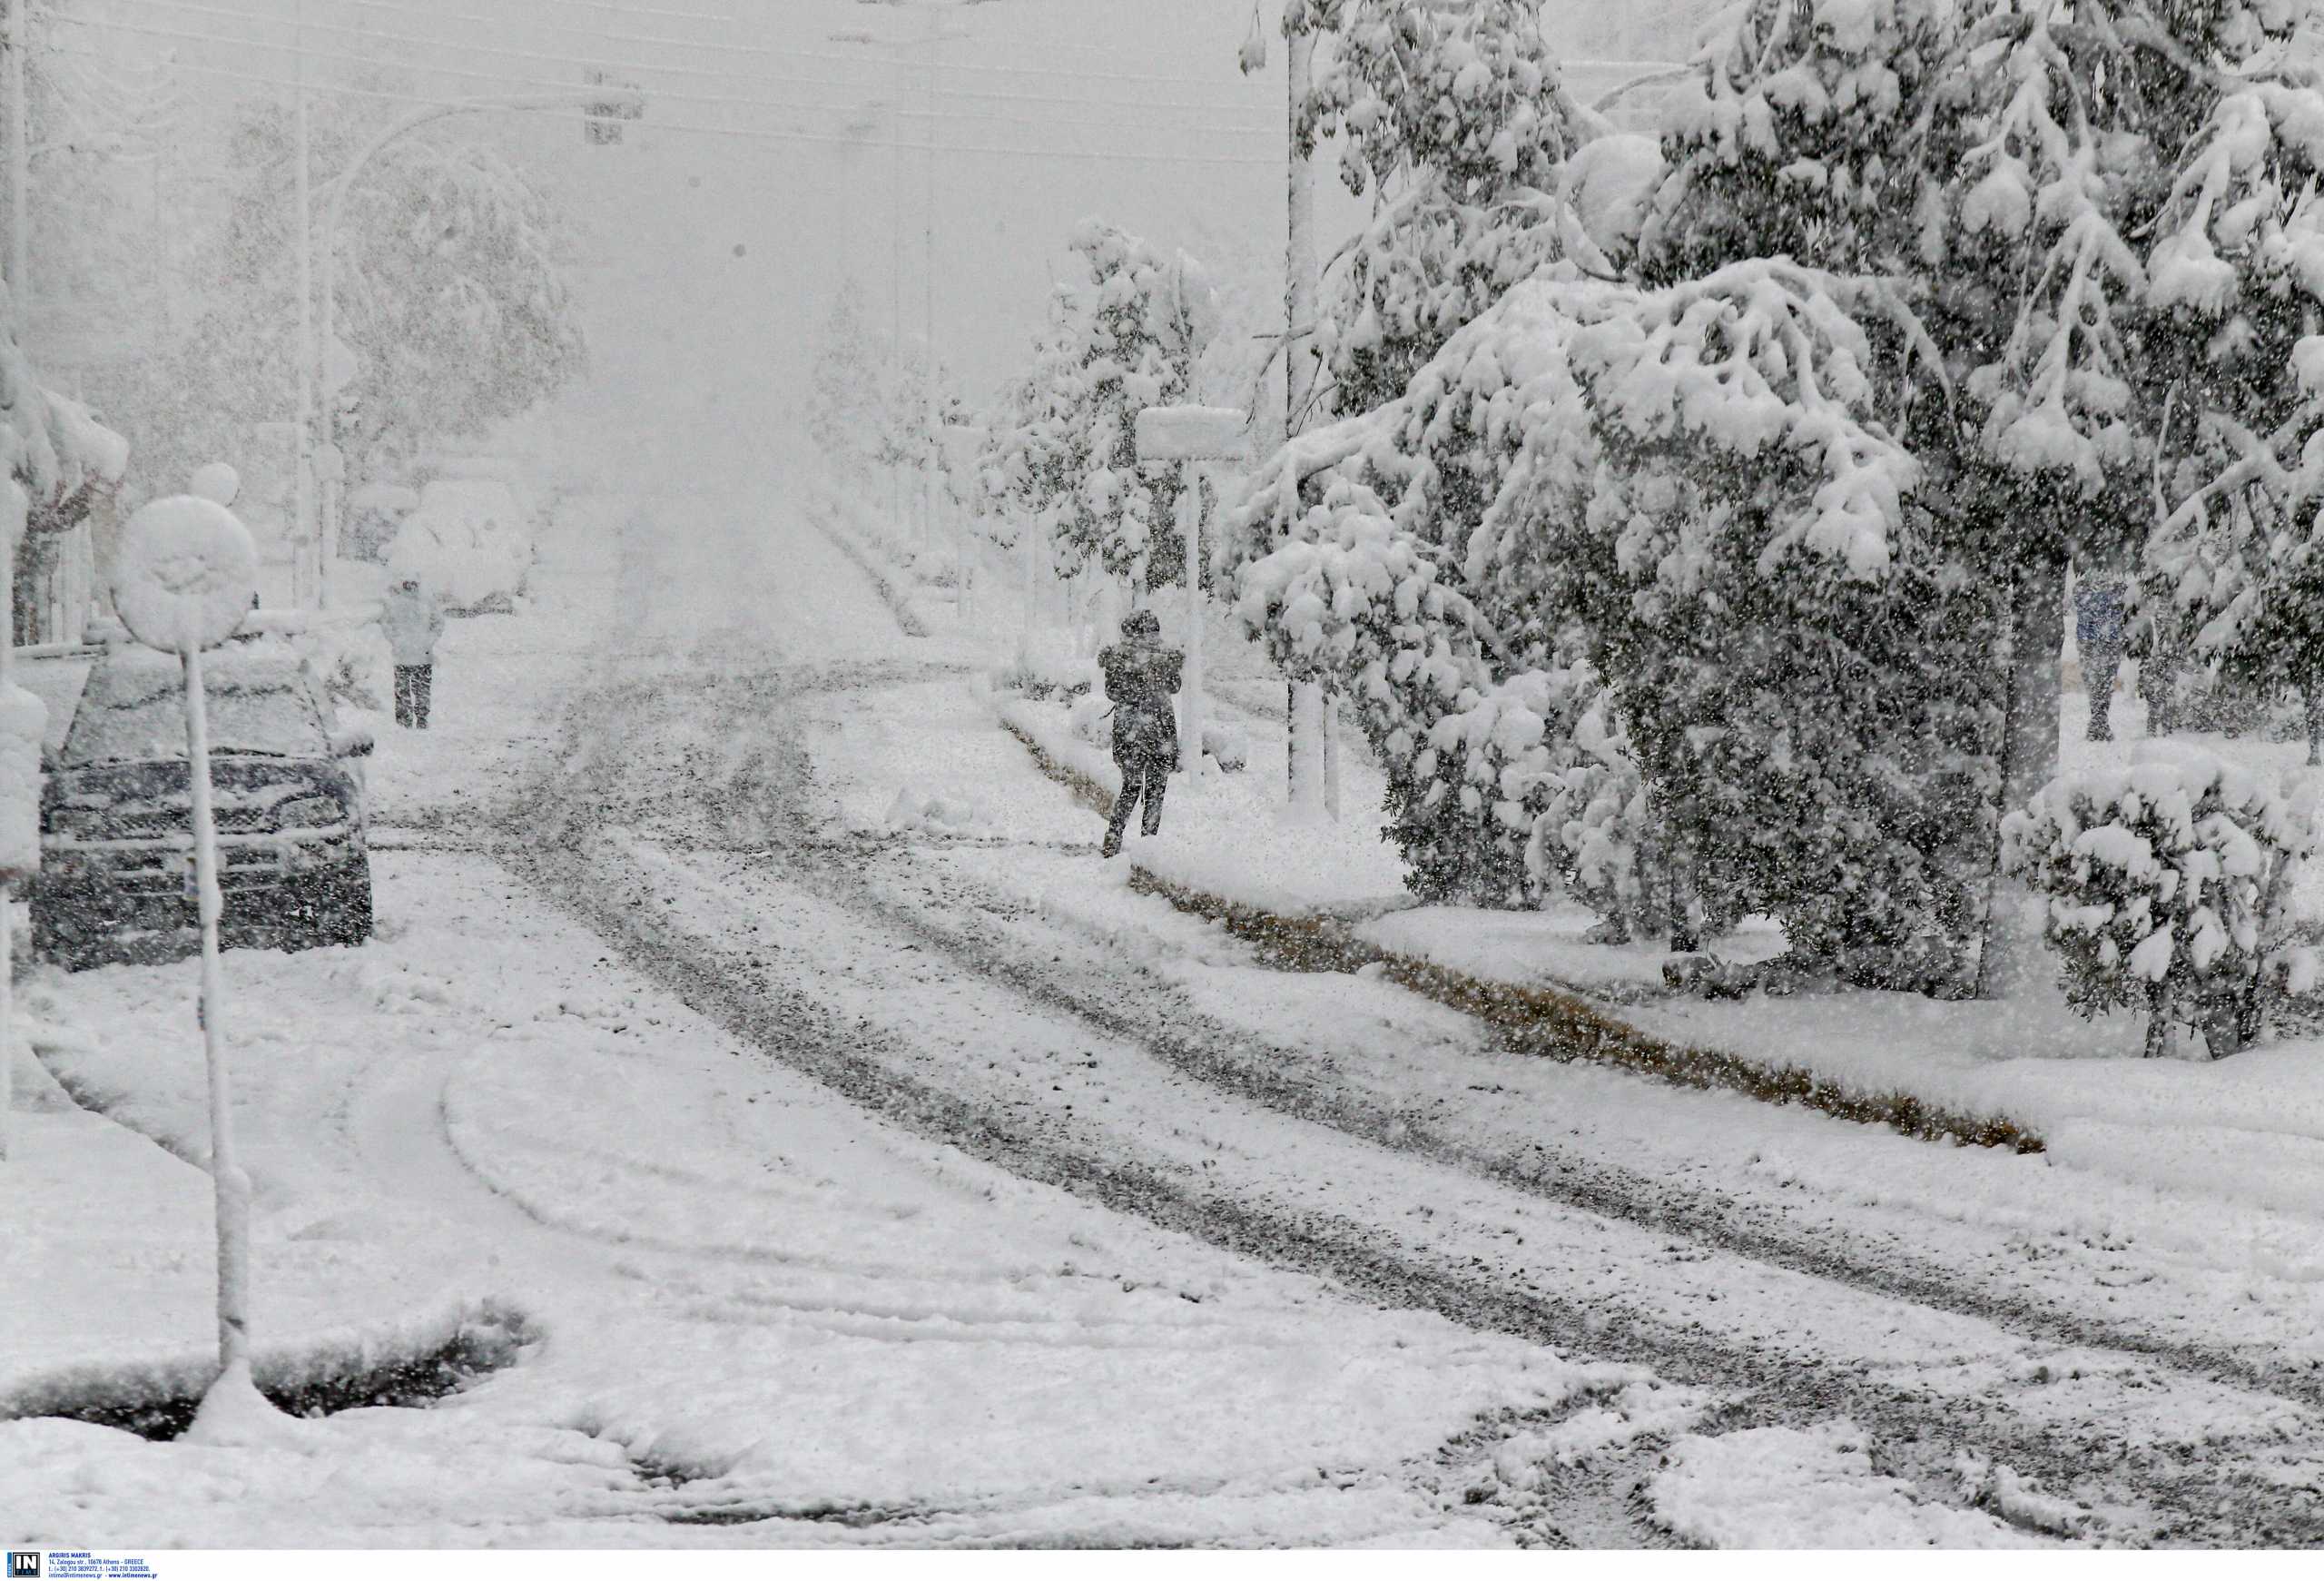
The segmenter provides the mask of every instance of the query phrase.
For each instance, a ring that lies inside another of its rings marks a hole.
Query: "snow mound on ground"
[[[1844,1418],[1805,1428],[1763,1428],[1711,1437],[1690,1436],[1672,1445],[1665,1468],[1648,1486],[1655,1517],[1682,1537],[1724,1548],[1814,1547],[1833,1549],[2016,1547],[2043,1546],[2040,1539],[1980,1512],[1926,1502],[1911,1484],[1876,1471],[1866,1450],[1869,1438]]]
[[[1223,726],[1206,722],[1203,732],[1204,752],[1226,772],[1239,772],[1249,764],[1251,754],[1250,732],[1239,726]]]
[[[887,813],[885,823],[891,830],[919,828],[940,833],[985,832],[992,823],[991,816],[982,805],[967,796],[921,793],[907,786],[900,792]]]
[[[1113,738],[1112,730],[1113,705],[1100,694],[1094,692],[1076,699],[1069,711],[1068,726],[1077,739],[1092,746],[1109,749]]]
[[[282,1413],[258,1391],[251,1378],[249,1363],[241,1359],[226,1369],[206,1393],[193,1420],[182,1437],[188,1442],[216,1447],[247,1448],[298,1446],[303,1425]]]

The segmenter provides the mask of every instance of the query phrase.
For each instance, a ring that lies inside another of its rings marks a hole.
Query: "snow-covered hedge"
[[[2294,869],[2313,849],[2309,823],[2249,771],[2204,754],[2148,747],[2133,766],[2062,777],[2004,822],[2005,861],[2047,899],[2045,938],[2060,957],[2067,998],[2088,1016],[2121,1008],[2148,1013],[2147,1053],[2162,1052],[2173,1023],[2201,1029],[2215,1057],[2224,1056],[2263,1030],[2272,1003],[2312,989],[2318,972],[2314,953],[2293,943],[2290,903]]]

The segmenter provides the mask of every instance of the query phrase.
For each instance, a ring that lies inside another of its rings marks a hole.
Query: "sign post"
[[[240,1166],[234,1144],[218,941],[221,911],[202,654],[234,633],[251,608],[257,576],[256,550],[247,529],[223,504],[191,494],[155,499],[134,513],[124,527],[116,554],[113,591],[116,610],[133,636],[147,647],[179,657],[184,674],[189,782],[202,958],[199,1018],[205,1046],[211,1119],[211,1171],[214,1182],[221,1386],[248,1391],[250,1181]]]
[[[1182,405],[1146,408],[1137,418],[1136,437],[1139,461],[1177,460],[1181,463],[1181,484],[1177,509],[1185,558],[1187,598],[1187,667],[1183,726],[1180,741],[1181,767],[1193,778],[1199,778],[1204,751],[1202,706],[1203,662],[1203,625],[1201,518],[1201,482],[1210,469],[1204,464],[1242,457],[1248,451],[1249,417],[1237,409]]]
[[[972,498],[978,459],[989,435],[984,428],[963,425],[949,425],[941,430],[940,457],[949,485],[944,491],[952,494],[956,555],[956,609],[963,625],[970,617],[969,501]]]

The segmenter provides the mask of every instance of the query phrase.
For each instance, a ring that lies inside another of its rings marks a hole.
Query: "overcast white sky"
[[[173,47],[186,63],[244,74],[195,76],[205,94],[275,94],[298,67],[287,48],[304,38],[308,78],[320,86],[369,82],[367,60],[416,69],[415,91],[448,97],[571,83],[594,61],[612,62],[649,95],[648,119],[616,149],[586,148],[574,122],[497,114],[472,122],[472,134],[507,141],[567,197],[589,242],[597,282],[656,321],[675,354],[737,388],[794,389],[832,294],[842,279],[861,281],[881,322],[898,307],[908,335],[918,336],[925,304],[924,231],[934,226],[934,320],[940,352],[978,396],[1021,363],[1073,222],[1093,214],[1195,254],[1262,300],[1275,294],[1284,226],[1284,75],[1277,0],[1260,0],[1269,38],[1268,69],[1248,79],[1236,71],[1236,48],[1253,23],[1253,0],[1000,0],[936,7],[814,0],[304,0],[305,35],[292,32],[299,0],[57,0],[103,25],[64,33],[130,57]],[[1363,208],[1323,183],[1326,233],[1353,228]],[[1604,25],[1604,6],[1550,1],[1575,30]],[[932,19],[942,29],[932,123],[923,33]],[[925,147],[932,126],[937,151],[932,186]],[[845,41],[848,33],[909,46]]]

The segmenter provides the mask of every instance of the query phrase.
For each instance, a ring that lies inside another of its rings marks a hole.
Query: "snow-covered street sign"
[[[255,1395],[248,1372],[250,1181],[236,1160],[222,1021],[223,1006],[218,959],[218,925],[222,908],[208,756],[208,727],[200,656],[234,633],[253,607],[258,559],[251,534],[233,512],[215,499],[188,494],[156,499],[138,509],[125,525],[116,551],[113,582],[114,607],[133,637],[151,647],[178,655],[183,667],[188,749],[187,760],[202,955],[200,1016],[208,1068],[211,1129],[211,1168],[215,1188],[221,1378],[212,1392],[245,1412]]]
[[[1182,484],[1178,498],[1178,514],[1185,555],[1187,597],[1186,688],[1180,743],[1180,766],[1192,776],[1199,776],[1203,753],[1202,684],[1201,494],[1199,480],[1209,462],[1244,456],[1249,449],[1250,418],[1240,410],[1194,405],[1147,407],[1136,419],[1136,441],[1140,462],[1177,460],[1182,463]]]
[[[1250,416],[1237,409],[1184,405],[1147,408],[1137,415],[1135,435],[1140,461],[1225,459],[1245,455],[1249,449]]]

